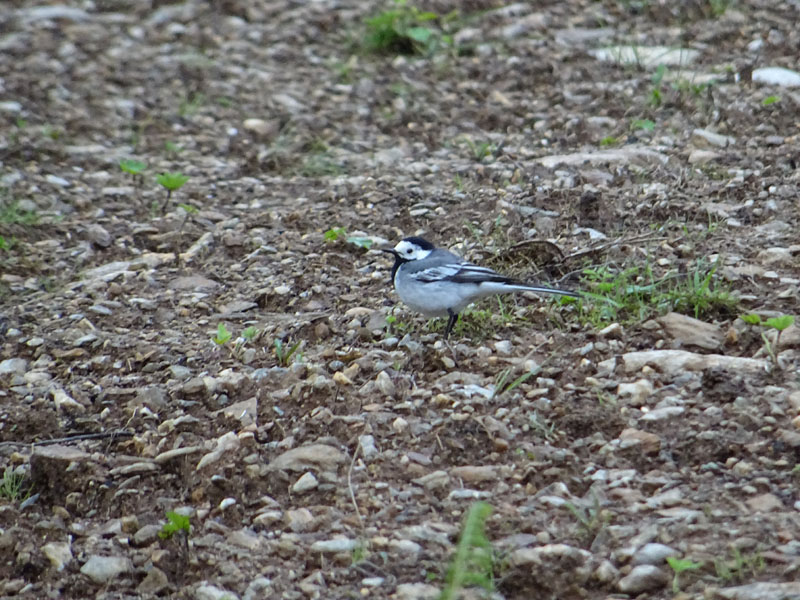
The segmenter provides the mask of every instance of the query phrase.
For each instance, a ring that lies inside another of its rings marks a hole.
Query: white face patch
[[[426,258],[433,250],[426,250],[421,248],[417,245],[402,239],[395,247],[395,250],[403,260],[420,260]]]

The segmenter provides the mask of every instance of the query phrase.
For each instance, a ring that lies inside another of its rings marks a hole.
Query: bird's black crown
[[[423,250],[432,250],[436,247],[430,242],[421,237],[411,236],[402,240],[408,242],[417,246]]]

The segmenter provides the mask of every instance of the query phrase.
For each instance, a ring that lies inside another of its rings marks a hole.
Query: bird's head
[[[406,237],[392,248],[382,248],[383,251],[394,255],[398,264],[426,258],[434,250],[435,246],[423,238],[417,237]]]

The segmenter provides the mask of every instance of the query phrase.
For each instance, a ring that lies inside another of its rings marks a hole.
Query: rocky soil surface
[[[800,7],[796,0],[552,1],[521,3],[441,0],[417,6],[441,16],[433,22],[401,5],[426,45],[418,55],[365,50],[365,20],[394,5],[353,0],[183,2],[7,0],[0,11],[0,330],[0,596],[27,598],[438,598],[466,515],[477,500],[492,505],[484,530],[494,552],[492,592],[471,588],[462,597],[800,599],[800,331],[742,322],[740,314],[797,315],[800,256],[798,205]],[[589,291],[581,303],[527,296],[485,301],[466,313],[449,347],[441,341],[442,323],[428,323],[399,304],[389,284],[390,260],[375,249],[419,233],[470,258],[516,276]],[[164,171],[190,177],[169,199],[155,178]],[[147,163],[140,176],[122,172],[123,158]]]

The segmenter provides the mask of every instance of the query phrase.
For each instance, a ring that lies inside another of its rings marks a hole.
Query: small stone
[[[594,579],[604,584],[608,584],[613,582],[619,577],[619,570],[608,560],[603,560],[595,570],[593,574]]]
[[[337,384],[343,386],[349,386],[353,385],[353,381],[342,372],[338,371],[333,374],[333,381]]]
[[[271,579],[264,577],[258,577],[249,583],[243,596],[243,600],[261,600],[272,596],[271,591]]]
[[[73,557],[70,544],[67,542],[49,542],[42,547],[42,552],[56,570],[61,571],[72,561]]]
[[[397,392],[394,384],[389,376],[385,371],[381,371],[376,378],[376,385],[379,391],[385,396],[391,397],[395,397]]]
[[[631,428],[629,428],[622,431],[619,436],[619,439],[624,442],[626,441],[635,443],[645,455],[658,454],[661,448],[661,439],[658,435]]]
[[[317,488],[319,483],[315,476],[311,472],[307,472],[298,479],[292,487],[292,491],[297,494],[301,494]]]
[[[404,583],[398,585],[394,596],[394,600],[434,600],[440,596],[440,591],[438,587],[429,584],[421,583]]]
[[[722,148],[736,145],[736,138],[719,134],[706,130],[697,128],[692,133],[692,142],[701,147],[713,146]]]
[[[632,560],[632,565],[654,565],[658,566],[663,564],[667,557],[680,555],[678,551],[666,545],[658,543],[648,543],[634,553]]]
[[[785,87],[800,87],[800,73],[781,67],[766,67],[764,68],[754,69],[752,73],[752,82]]]
[[[239,596],[225,589],[207,584],[203,584],[196,589],[194,595],[194,600],[239,600]]]
[[[61,177],[52,174],[48,174],[45,178],[46,181],[52,185],[60,187],[68,187],[72,184],[69,181]]]
[[[694,346],[709,350],[715,350],[721,347],[724,339],[725,333],[721,327],[678,313],[670,312],[657,320],[670,336],[681,345]]]
[[[460,479],[467,483],[479,483],[489,481],[496,481],[499,475],[499,471],[497,467],[489,465],[482,465],[478,466],[461,466],[450,469],[450,475],[455,478]]]
[[[88,311],[104,316],[110,316],[113,314],[113,310],[101,304],[96,304],[89,307]]]
[[[411,540],[402,539],[404,540],[393,540],[389,542],[389,547],[398,553],[405,556],[411,556],[415,557],[420,553],[422,549],[421,545]]]
[[[87,235],[90,241],[101,248],[106,248],[110,246],[112,242],[111,236],[105,228],[98,224],[90,224],[87,228]]]
[[[635,567],[628,575],[624,577],[618,582],[617,587],[622,593],[631,594],[638,594],[646,591],[653,590],[664,587],[668,583],[669,579],[667,573],[655,566],[647,564],[643,564]]]
[[[193,395],[205,392],[206,388],[205,382],[202,377],[195,377],[187,381],[183,386],[183,393],[189,395]]]
[[[734,587],[718,589],[714,598],[720,598],[725,600],[797,600],[800,596],[800,582],[794,581],[792,582],[758,582]]]
[[[359,443],[361,448],[361,452],[365,459],[368,460],[373,458],[378,455],[379,452],[375,444],[374,436],[370,435],[363,435],[359,437]]]
[[[0,362],[0,376],[12,374],[23,375],[27,369],[28,365],[28,361],[22,358],[10,358]]]
[[[143,595],[157,595],[166,590],[169,585],[169,581],[165,573],[157,567],[152,567],[147,573],[145,577],[137,587],[137,591]]]
[[[215,449],[203,456],[195,469],[199,471],[205,467],[218,461],[225,454],[236,450],[241,446],[241,441],[235,432],[228,432],[216,440],[216,445]]]
[[[641,406],[645,404],[647,398],[653,393],[654,389],[652,382],[646,379],[641,379],[631,383],[619,383],[617,390],[617,395],[621,398],[629,398],[628,404],[635,406]]]
[[[267,467],[271,470],[305,471],[313,468],[325,471],[334,471],[338,465],[346,461],[344,453],[332,446],[325,444],[312,444],[292,449],[275,458]]]
[[[779,498],[772,494],[768,493],[765,493],[748,499],[746,503],[753,512],[777,512],[785,510],[783,503]]]
[[[150,524],[142,527],[133,535],[133,544],[136,546],[146,546],[156,541],[160,532],[162,531],[162,526],[154,524]]]
[[[682,415],[685,411],[685,408],[680,406],[664,406],[666,407],[656,408],[644,414],[640,420],[649,422],[665,420]]]
[[[408,429],[408,423],[405,419],[401,417],[397,417],[392,423],[392,429],[398,434],[402,433]]]
[[[91,555],[79,571],[88,577],[97,584],[106,584],[119,576],[133,571],[133,566],[130,560],[125,557]]]
[[[284,515],[284,522],[289,530],[297,533],[306,531],[314,520],[312,513],[306,508],[298,508],[300,509],[288,510]]]
[[[613,323],[598,331],[598,337],[609,338],[618,338],[622,336],[624,332],[623,327],[618,323]]]
[[[722,155],[720,153],[704,149],[693,149],[689,154],[687,160],[689,164],[702,166],[719,159]]]
[[[261,140],[268,140],[276,136],[280,130],[280,122],[276,119],[270,120],[266,120],[258,118],[248,118],[243,121],[242,126],[243,130],[253,134]]]
[[[343,537],[329,540],[321,540],[313,543],[310,548],[311,552],[331,553],[346,552],[350,552],[358,546],[358,540]]]
[[[495,342],[494,346],[497,353],[503,355],[510,355],[512,351],[512,346],[511,342],[507,340]]]
[[[429,490],[441,489],[447,487],[451,481],[446,471],[438,470],[413,480],[414,483],[423,487]]]

